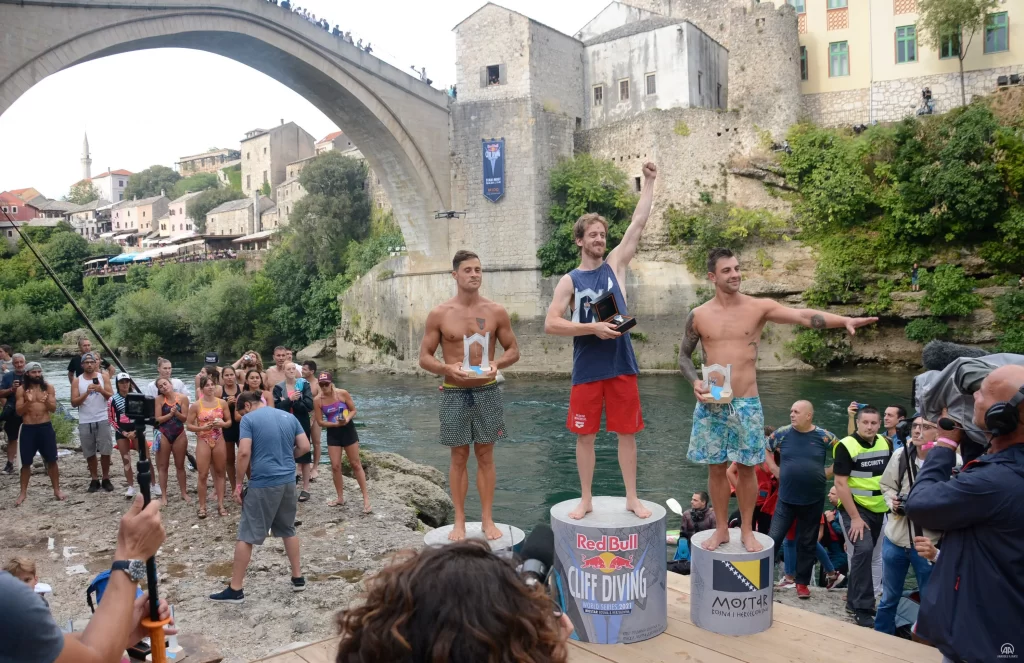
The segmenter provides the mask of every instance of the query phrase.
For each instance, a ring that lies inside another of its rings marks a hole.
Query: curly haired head
[[[520,580],[511,564],[493,554],[488,544],[477,540],[467,540],[442,547],[404,553],[370,580],[364,604],[338,614],[341,637],[336,663],[375,663],[381,661],[401,663],[566,663],[568,654],[551,601],[541,586],[528,587]]]

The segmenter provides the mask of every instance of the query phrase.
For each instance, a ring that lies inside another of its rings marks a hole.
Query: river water
[[[498,475],[494,512],[496,519],[529,530],[538,522],[545,522],[551,505],[579,495],[573,435],[565,427],[569,388],[568,378],[509,378],[503,385],[506,427],[511,438],[494,449]],[[438,443],[438,379],[361,373],[343,367],[335,370],[335,383],[349,390],[357,404],[360,441],[367,450],[396,452],[416,462],[433,465],[447,474],[449,450]],[[642,375],[639,384],[646,429],[638,434],[638,485],[641,498],[661,503],[673,496],[686,506],[692,493],[706,486],[706,469],[685,460],[694,404],[692,389],[681,377],[673,375]],[[761,373],[758,380],[767,424],[778,426],[788,424],[788,409],[796,399],[809,399],[816,407],[816,423],[843,437],[846,431],[846,408],[852,399],[881,407],[895,403],[909,407],[911,372],[877,367],[862,367],[834,371]],[[618,469],[615,436],[601,432],[597,439],[597,464],[593,494],[624,495],[624,489]],[[55,384],[58,400],[70,409],[70,388],[66,379],[67,360],[42,359],[46,379]],[[141,387],[157,376],[153,360],[125,360],[125,364]],[[201,365],[201,358],[177,361],[174,374],[190,386]],[[469,519],[480,517],[472,459],[468,508]],[[323,475],[314,491],[328,492],[329,475]]]

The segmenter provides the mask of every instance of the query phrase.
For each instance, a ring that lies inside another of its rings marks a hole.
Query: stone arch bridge
[[[451,209],[448,95],[316,27],[294,13],[262,0],[0,0],[0,115],[30,88],[48,76],[83,62],[115,54],[161,47],[189,48],[218,54],[245,64],[281,82],[305,98],[345,131],[381,178],[402,229],[412,261],[422,267],[441,266],[449,259],[445,224],[433,221],[434,211]]]

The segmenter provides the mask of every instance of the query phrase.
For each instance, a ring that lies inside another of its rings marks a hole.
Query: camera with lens
[[[155,398],[139,393],[128,393],[125,397],[125,416],[135,422],[148,420],[155,418]]]
[[[897,496],[893,506],[891,510],[894,515],[901,516],[906,516],[905,505],[908,498],[908,494],[901,494]]]

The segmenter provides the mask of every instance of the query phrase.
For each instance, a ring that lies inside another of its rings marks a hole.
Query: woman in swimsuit
[[[240,424],[236,418],[235,405],[238,397],[243,393],[237,383],[237,375],[234,367],[228,366],[221,370],[221,380],[220,397],[228,406],[228,419],[231,425],[224,429],[226,469],[231,488],[231,494],[234,494],[236,484],[235,469],[235,448],[239,441],[239,434]]]
[[[188,408],[187,429],[197,435],[196,453],[198,474],[198,517],[202,519],[206,518],[207,479],[212,459],[214,488],[220,516],[226,516],[227,512],[224,506],[225,469],[224,430],[232,425],[226,413],[230,410],[226,403],[216,396],[219,386],[213,378],[207,375],[201,375],[199,381],[201,397]]]
[[[186,491],[186,477],[184,462],[187,449],[187,439],[184,425],[189,407],[189,399],[187,395],[175,392],[171,382],[168,378],[160,377],[155,383],[158,393],[155,400],[156,422],[162,438],[158,453],[159,481],[162,493],[162,504],[167,505],[166,496],[170,456],[173,452],[177,478],[182,500],[191,503]]]
[[[328,450],[331,463],[332,475],[338,498],[329,502],[329,506],[343,506],[342,452],[346,453],[363,497],[363,511],[366,515],[371,512],[371,508],[365,473],[360,462],[358,436],[352,421],[356,411],[351,395],[346,390],[333,387],[331,373],[324,371],[319,374],[318,379],[320,393],[314,400],[314,417],[326,431]]]
[[[251,369],[245,373],[244,391],[254,391],[260,393],[263,404],[273,406],[273,395],[265,388],[265,384],[263,376],[261,372],[255,369]],[[235,416],[236,420],[240,421],[242,417],[242,411],[236,411]]]

